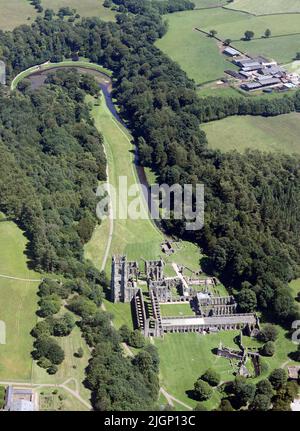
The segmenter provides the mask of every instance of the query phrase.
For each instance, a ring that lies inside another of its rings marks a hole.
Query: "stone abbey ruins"
[[[164,333],[183,332],[214,333],[223,330],[245,330],[249,335],[260,325],[257,316],[252,313],[237,313],[237,304],[232,296],[216,296],[213,289],[218,281],[214,278],[206,278],[188,277],[183,275],[183,269],[178,268],[177,276],[167,278],[164,273],[164,260],[145,261],[144,271],[140,271],[138,262],[127,260],[126,256],[113,256],[112,261],[111,294],[111,302],[128,302],[132,304],[134,326],[141,330],[145,336],[162,337]],[[186,303],[190,305],[192,313],[187,316],[172,316],[164,317],[161,312],[161,304],[179,304]]]

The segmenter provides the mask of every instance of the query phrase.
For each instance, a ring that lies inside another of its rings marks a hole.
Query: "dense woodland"
[[[117,4],[123,12],[117,15],[117,23],[105,23],[97,19],[85,19],[75,24],[52,18],[44,21],[41,17],[31,26],[22,26],[10,33],[1,33],[0,40],[4,59],[7,63],[10,76],[31,65],[51,59],[58,60],[63,56],[72,57],[75,52],[109,68],[114,72],[114,95],[118,100],[123,118],[127,121],[139,148],[141,161],[145,165],[150,165],[158,172],[161,181],[171,184],[204,182],[206,189],[206,227],[192,236],[184,231],[184,223],[174,222],[165,226],[175,234],[187,237],[198,242],[209,256],[208,267],[230,287],[238,291],[243,290],[243,298],[249,296],[249,305],[243,300],[243,309],[252,309],[256,306],[273,311],[276,319],[287,321],[295,318],[295,309],[292,296],[288,292],[287,282],[299,275],[299,157],[253,153],[242,155],[233,153],[225,154],[207,149],[206,135],[200,129],[200,119],[205,120],[225,116],[219,112],[240,113],[251,101],[244,102],[229,100],[223,110],[222,104],[211,99],[202,100],[197,97],[194,84],[179,67],[154,46],[154,42],[167,31],[167,26],[154,3],[132,0],[117,0]],[[260,113],[270,112],[279,104],[279,112],[287,112],[292,105],[298,109],[299,94],[285,97],[280,102],[275,99],[260,101]],[[138,13],[126,13],[129,9]]]
[[[243,111],[239,101],[223,102],[210,99],[198,100],[194,84],[179,67],[156,48],[153,43],[168,30],[161,14],[172,4],[178,9],[193,7],[187,1],[143,2],[139,0],[113,0],[120,10],[116,23],[105,23],[95,17],[74,23],[56,19],[48,10],[30,26],[24,25],[11,32],[0,32],[0,52],[7,65],[9,79],[29,66],[49,60],[58,62],[65,57],[84,56],[112,70],[114,74],[114,95],[119,103],[121,115],[128,124],[138,146],[142,163],[155,169],[163,183],[205,183],[205,228],[195,233],[186,232],[184,222],[172,221],[165,224],[165,228],[175,235],[196,241],[207,255],[206,269],[219,277],[236,294],[242,311],[264,310],[277,322],[288,323],[297,317],[296,307],[287,283],[299,275],[300,253],[299,235],[300,221],[300,157],[249,152],[244,155],[233,153],[224,154],[208,149],[205,134],[201,131],[200,122]],[[94,269],[83,260],[82,246],[89,239],[96,222],[94,214],[95,200],[93,192],[98,179],[105,179],[105,160],[102,148],[102,138],[93,127],[84,98],[86,91],[95,94],[95,87],[89,80],[70,73],[65,78],[61,75],[50,78],[49,85],[33,93],[23,85],[21,93],[0,97],[0,150],[1,154],[0,193],[1,210],[15,217],[26,230],[30,241],[29,255],[36,269],[57,272],[90,283]],[[91,304],[99,304],[99,297],[90,299],[88,291],[79,289],[74,300],[67,304],[70,310],[82,317],[81,328],[90,346],[94,348],[87,376],[87,384],[92,389],[94,406],[98,409],[143,409],[153,407],[158,391],[156,351],[142,352],[133,360],[123,358],[119,344],[120,336],[112,328],[107,314],[98,312]],[[298,94],[293,100],[283,99],[280,109],[298,108]],[[260,108],[260,115],[273,110],[270,101]],[[36,348],[47,353],[47,345],[37,343]],[[48,306],[44,299],[40,305],[42,309]],[[101,280],[97,284],[102,286],[106,283]],[[48,337],[52,336],[51,324]]]

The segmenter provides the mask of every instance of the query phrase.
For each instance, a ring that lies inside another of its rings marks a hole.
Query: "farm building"
[[[251,91],[256,90],[262,88],[262,85],[260,83],[256,82],[250,82],[248,83],[243,84],[242,83],[241,88],[247,91]]]
[[[225,48],[223,52],[224,54],[232,57],[239,56],[241,55],[241,53],[235,49],[231,47],[226,47],[228,48]]]

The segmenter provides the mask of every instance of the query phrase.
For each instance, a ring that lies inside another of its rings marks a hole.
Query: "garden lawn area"
[[[195,381],[209,368],[215,369],[221,376],[222,381],[228,381],[234,379],[232,368],[229,361],[214,354],[212,350],[218,347],[220,342],[229,347],[236,347],[233,339],[238,333],[236,330],[229,332],[221,332],[216,334],[202,335],[190,333],[166,334],[163,339],[154,339],[155,344],[158,349],[160,358],[160,368],[161,386],[166,389],[169,393],[178,399],[193,407],[198,403],[189,397],[186,392],[193,390]],[[218,406],[220,399],[219,393],[215,390],[212,398],[203,404],[209,409],[213,409]]]
[[[118,329],[123,325],[127,325],[130,329],[133,329],[133,323],[131,311],[131,304],[129,303],[113,303],[107,300],[104,300],[104,304],[106,309],[109,313],[113,314],[113,322],[114,326]]]
[[[61,388],[57,389],[53,388],[42,388],[37,391],[39,395],[39,407],[40,411],[88,411],[87,407],[74,397],[67,391]]]
[[[236,150],[240,152],[244,152],[248,148],[272,152],[281,152],[289,154],[296,153],[300,154],[300,143],[299,139],[300,127],[300,113],[291,113],[274,117],[246,116],[237,116],[229,117],[225,119],[204,124],[200,127],[206,132],[210,147],[224,151]]]
[[[58,372],[54,375],[49,375],[46,370],[39,367],[35,362],[33,363],[32,378],[33,383],[63,384],[70,379],[70,382],[66,384],[70,389],[75,390],[78,388],[81,396],[88,402],[90,398],[90,391],[84,387],[82,383],[85,378],[85,369],[88,365],[88,361],[90,357],[90,353],[87,345],[85,341],[82,337],[81,332],[78,326],[75,327],[70,335],[66,337],[55,337],[55,339],[65,352],[65,359],[62,364],[58,366]],[[84,354],[82,358],[78,358],[74,356],[80,347],[84,350]],[[78,316],[74,316],[78,321]],[[67,310],[63,309],[64,314]],[[83,408],[85,407],[80,403]]]
[[[27,24],[30,25],[38,14],[28,0],[0,0],[0,29],[5,31],[6,30],[13,30],[14,28],[23,24]]]
[[[200,261],[203,256],[200,251],[199,247],[192,243],[185,241],[181,241],[175,244],[174,243],[174,248],[175,252],[169,256],[163,255],[163,260],[168,264],[174,262],[180,265],[183,265],[192,270],[196,272],[200,270]],[[188,274],[187,270],[184,274]]]
[[[261,15],[273,13],[285,13],[300,12],[300,4],[298,0],[239,0],[235,0],[227,5],[226,6],[227,8],[244,11],[250,13],[257,15]]]
[[[195,314],[191,308],[190,304],[188,303],[169,304],[165,303],[167,304],[162,304],[160,305],[161,313],[162,317],[192,316],[195,315]]]
[[[35,324],[36,320],[37,296],[36,294],[39,282],[35,282],[7,279],[0,277],[0,290],[1,294],[0,307],[0,320],[5,322],[6,328],[6,345],[0,345],[0,380],[12,380],[29,381],[31,377],[31,372],[32,362],[31,355],[33,339],[30,335],[31,330]],[[27,259],[24,253],[27,244],[27,240],[22,232],[13,221],[5,221],[2,215],[0,215],[0,274],[19,278],[39,280],[42,275],[28,269],[27,264]]]
[[[72,9],[76,9],[79,14],[83,17],[91,17],[96,16],[100,18],[105,21],[114,21],[115,17],[115,13],[109,8],[105,8],[103,5],[104,0],[42,0],[41,2],[44,9],[52,9],[56,12],[62,7],[69,7]]]
[[[225,56],[220,54],[219,49],[215,40],[195,30],[195,27],[203,27],[207,25],[207,16],[214,22],[212,18],[220,14],[221,9],[203,10],[199,10],[180,12],[167,15],[169,28],[165,36],[156,42],[156,46],[169,56],[172,60],[176,61],[187,74],[192,79],[198,84],[219,79],[224,76],[224,70],[229,69],[237,69]]]

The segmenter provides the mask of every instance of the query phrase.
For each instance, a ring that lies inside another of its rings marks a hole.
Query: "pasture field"
[[[25,24],[29,24],[36,18],[37,14],[34,8],[28,0],[0,0],[0,30],[11,30],[20,25]]]
[[[36,318],[35,312],[37,307],[37,296],[36,294],[39,282],[33,282],[10,279],[0,277],[0,290],[1,294],[0,307],[0,320],[5,322],[6,328],[6,345],[0,345],[0,380],[14,379],[24,381],[30,380],[32,362],[31,355],[33,339],[30,335],[30,331],[35,324]],[[40,279],[41,275],[29,270],[27,266],[27,259],[24,253],[26,248],[27,240],[21,230],[11,221],[6,221],[1,215],[0,224],[0,274],[25,279]]]
[[[76,10],[82,17],[91,17],[96,16],[100,18],[105,21],[113,21],[115,17],[115,13],[109,8],[105,8],[103,5],[103,0],[42,0],[42,4],[45,9],[52,9],[56,12],[62,7],[69,7]]]
[[[230,38],[234,47],[242,52],[252,55],[263,55],[274,59],[280,63],[287,63],[291,62],[299,50],[300,38],[300,13],[288,13],[277,15],[256,16],[227,8],[218,7],[212,9],[196,10],[174,13],[167,16],[169,27],[167,34],[155,44],[159,48],[177,62],[181,67],[196,84],[201,84],[219,79],[224,76],[224,70],[236,68],[230,63],[228,58],[220,53],[220,43],[202,33],[195,30],[195,27],[207,32],[213,29],[217,31],[217,37],[223,40]],[[255,39],[248,41],[242,41],[246,29],[255,32]],[[266,29],[270,29],[273,37],[269,38],[263,37]]]
[[[298,0],[239,0],[235,0],[232,2],[225,6],[231,9],[243,11],[256,15],[263,15],[273,13],[292,13],[296,12],[300,13],[300,4]]]
[[[225,119],[208,123],[201,126],[207,135],[209,147],[226,151],[236,150],[243,153],[247,148],[256,149],[263,151],[280,152],[289,154],[296,153],[300,154],[300,144],[299,140],[300,126],[300,113],[290,113],[276,117],[244,116],[239,116],[229,117]]]
[[[193,2],[195,5],[195,9],[202,8],[207,8],[221,6],[226,5],[228,2],[228,0],[193,0]]]
[[[177,62],[186,73],[192,79],[198,84],[219,79],[220,77],[224,76],[224,69],[235,69],[235,66],[231,64],[225,56],[221,55],[215,40],[195,30],[195,27],[200,27],[206,25],[202,15],[212,12],[217,15],[220,9],[214,9],[211,11],[206,10],[204,11],[199,10],[175,13],[167,16],[169,27],[167,34],[161,39],[157,41],[156,45],[173,60]]]

